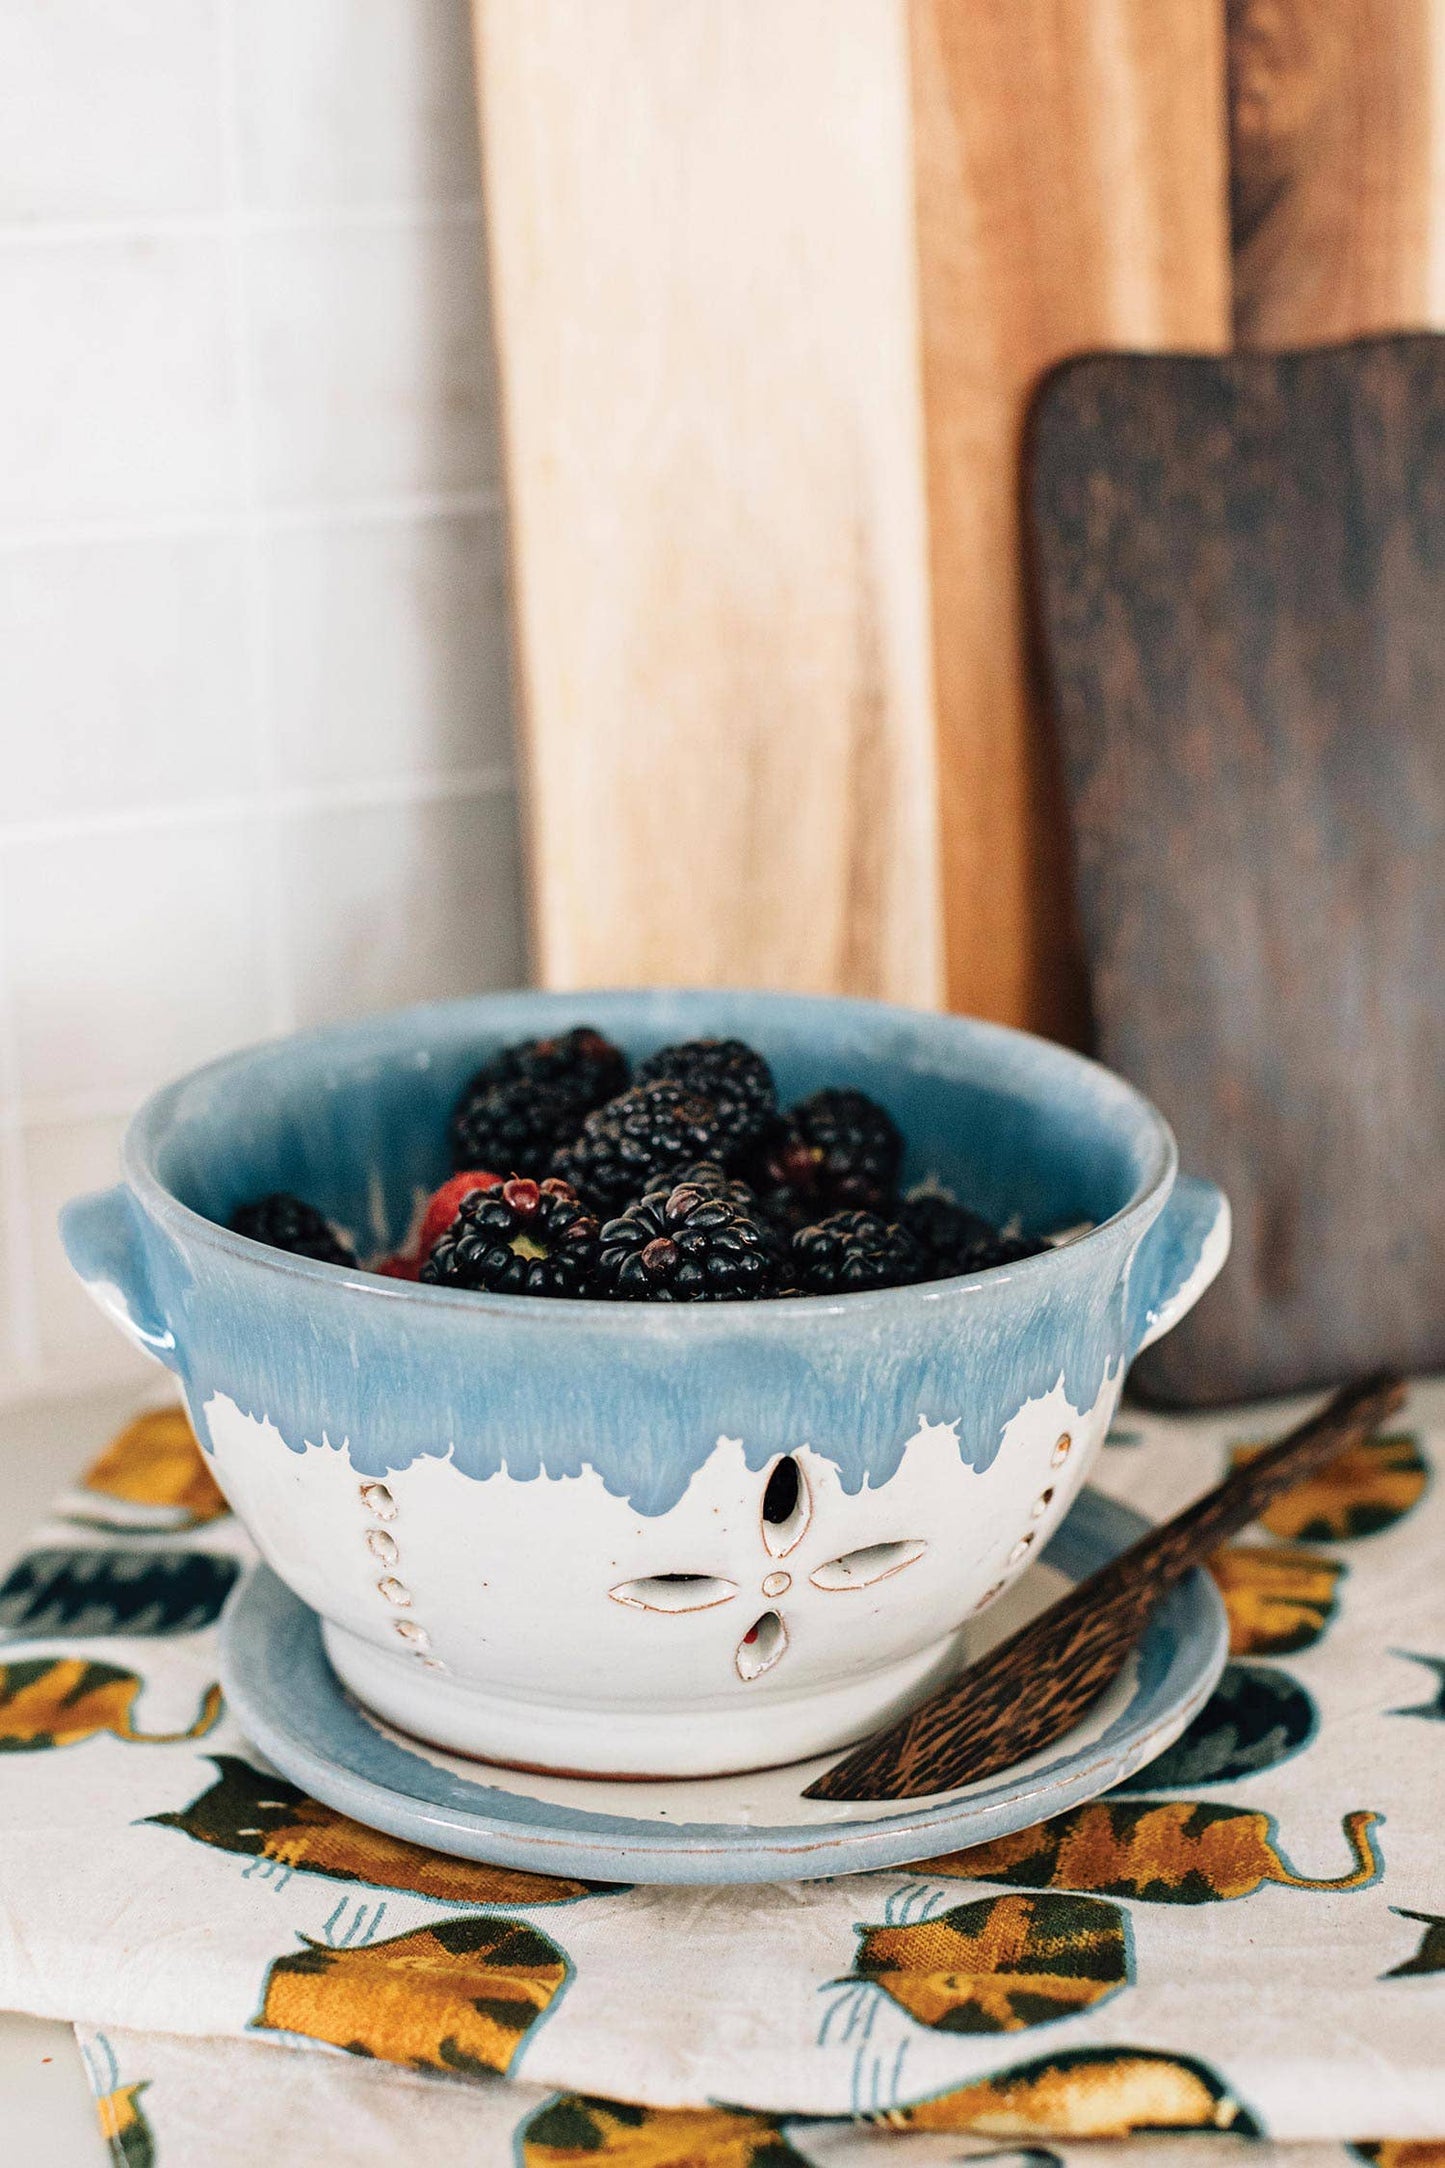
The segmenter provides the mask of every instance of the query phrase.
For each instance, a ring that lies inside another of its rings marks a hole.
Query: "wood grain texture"
[[[488,226],[499,355],[528,792],[536,958],[544,983],[759,982],[936,1004],[944,993],[905,35],[897,0],[476,0]]]
[[[1219,1180],[1235,1208],[1232,1258],[1199,1309],[1140,1361],[1136,1378],[1167,1400],[1222,1401],[1311,1384],[1377,1364],[1422,1371],[1445,1362],[1445,928],[1445,339],[1426,334],[1290,355],[1213,358],[1100,357],[1065,366],[1046,387],[1038,413],[1032,490],[1045,626],[1063,741],[1101,1056],[1144,1087],[1175,1125],[1185,1166]]]
[[[1365,1439],[1402,1404],[1406,1393],[1400,1379],[1378,1374],[1341,1390],[1319,1413],[1233,1472],[1187,1508],[1156,1528],[886,1730],[867,1740],[807,1788],[804,1796],[833,1800],[904,1798],[935,1794],[985,1780],[1053,1744],[1079,1720],[1117,1678],[1159,1601],[1186,1573],[1288,1491]]]
[[[1219,0],[1014,0],[1008,5],[909,0],[925,414],[950,1006],[1077,1039],[1084,1028],[1082,981],[1054,749],[1030,654],[1021,564],[1019,458],[1025,412],[1042,370],[1063,356],[1096,346],[1222,348],[1229,343],[1230,310],[1223,18]]]
[[[1274,347],[1318,343],[1366,333],[1445,323],[1445,0],[1228,0],[1228,24],[1236,335],[1242,346]]]

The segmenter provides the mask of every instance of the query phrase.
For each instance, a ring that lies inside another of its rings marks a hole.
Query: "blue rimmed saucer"
[[[747,1883],[819,1878],[899,1865],[996,1839],[1102,1793],[1148,1763],[1178,1737],[1206,1701],[1226,1660],[1227,1625],[1219,1593],[1206,1573],[1195,1571],[1162,1602],[1123,1676],[1079,1727],[1005,1776],[916,1803],[833,1803],[804,1799],[803,1792],[838,1754],[746,1775],[661,1782],[552,1777],[473,1762],[406,1738],[367,1714],[341,1687],[324,1656],[319,1620],[268,1568],[258,1567],[229,1603],[221,1631],[221,1682],[237,1722],[279,1770],[321,1801],[358,1821],[444,1852],[535,1872],[631,1883]],[[1086,1488],[1033,1571],[981,1621],[974,1656],[1134,1541],[1147,1525],[1128,1508]]]

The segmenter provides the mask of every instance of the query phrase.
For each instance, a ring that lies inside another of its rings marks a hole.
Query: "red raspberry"
[[[376,1263],[371,1269],[380,1275],[413,1282],[419,1280],[421,1266],[438,1240],[453,1224],[464,1198],[478,1191],[490,1190],[502,1186],[502,1178],[486,1170],[467,1170],[454,1175],[431,1195],[425,1207],[417,1235],[404,1249]]]
[[[440,1237],[454,1223],[463,1198],[477,1191],[502,1187],[502,1178],[488,1171],[472,1170],[457,1173],[437,1189],[428,1201],[415,1247],[418,1267]]]

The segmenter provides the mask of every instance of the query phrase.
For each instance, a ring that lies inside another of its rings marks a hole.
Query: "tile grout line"
[[[236,0],[213,0],[218,68],[218,114],[221,142],[222,240],[226,266],[228,315],[240,445],[244,598],[248,676],[248,707],[259,785],[254,811],[257,844],[251,876],[260,929],[268,1029],[279,1034],[295,1028],[294,984],[284,908],[280,811],[277,801],[279,766],[274,707],[273,640],[259,462],[259,424],[253,371],[251,302],[247,263],[237,58],[239,34]]]
[[[402,494],[369,499],[318,501],[291,505],[265,504],[258,507],[268,528],[277,532],[351,530],[372,526],[422,524],[449,519],[497,515],[502,509],[502,491],[496,485],[473,491]],[[228,510],[209,514],[186,514],[149,520],[103,519],[74,522],[39,522],[18,528],[0,529],[0,551],[72,547],[102,544],[236,536],[244,530],[244,518]]]
[[[380,202],[356,205],[317,205],[297,211],[249,210],[237,195],[233,202],[223,186],[221,213],[161,214],[131,219],[0,221],[0,250],[24,250],[47,246],[76,247],[99,244],[123,245],[167,240],[228,239],[233,232],[258,236],[398,229],[409,226],[434,227],[479,224],[483,216],[480,198]],[[226,67],[222,94],[233,101],[235,68]]]
[[[383,807],[439,803],[498,795],[515,787],[515,776],[510,764],[498,763],[481,769],[403,774],[367,782],[275,789],[275,809],[280,817]],[[257,812],[257,794],[241,794],[168,806],[145,805],[117,811],[0,823],[0,844],[19,846],[114,836],[153,834],[205,825],[233,825]]]

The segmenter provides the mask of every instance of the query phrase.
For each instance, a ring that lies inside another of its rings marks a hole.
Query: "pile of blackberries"
[[[1016,1261],[1047,1247],[1042,1241],[1003,1233],[934,1186],[899,1196],[903,1136],[885,1109],[855,1088],[827,1088],[782,1111],[767,1061],[739,1039],[704,1039],[662,1048],[630,1070],[625,1055],[596,1030],[583,1028],[503,1049],[470,1078],[452,1112],[449,1134],[454,1176],[428,1200],[408,1247],[368,1269],[446,1287],[532,1295],[684,1302],[843,1294],[938,1279]],[[242,1207],[230,1222],[236,1231],[295,1253],[356,1267],[354,1251],[325,1219],[294,1196],[278,1193]]]

